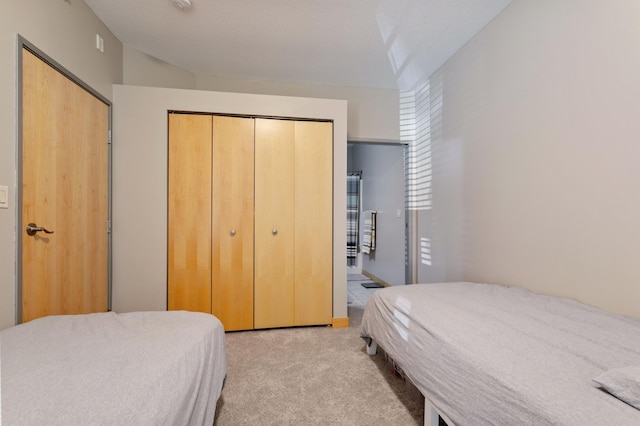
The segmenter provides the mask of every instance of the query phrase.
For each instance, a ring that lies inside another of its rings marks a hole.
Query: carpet
[[[377,424],[400,425],[423,425],[423,403],[401,378],[394,375],[391,367],[382,353],[372,357],[366,354],[364,342],[359,336],[362,308],[349,307],[350,327],[341,329],[326,327],[304,327],[227,333],[228,375],[217,409],[215,425],[368,425]]]

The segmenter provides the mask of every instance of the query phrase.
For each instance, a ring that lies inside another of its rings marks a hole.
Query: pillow
[[[640,366],[635,366],[631,367],[619,368],[609,370],[600,375],[593,380],[604,388],[610,394],[632,406],[640,410]]]

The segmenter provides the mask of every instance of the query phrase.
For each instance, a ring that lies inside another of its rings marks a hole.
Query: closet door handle
[[[273,236],[277,235],[278,232],[276,228],[272,229],[272,235],[275,235]]]
[[[233,228],[230,232],[230,234],[232,237],[236,235],[236,230],[234,229]]]

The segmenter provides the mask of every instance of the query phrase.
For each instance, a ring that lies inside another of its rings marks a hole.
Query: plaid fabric
[[[360,200],[360,174],[347,175],[347,221],[346,225],[347,231],[347,262],[348,266],[355,265],[357,257],[359,240],[359,222]]]

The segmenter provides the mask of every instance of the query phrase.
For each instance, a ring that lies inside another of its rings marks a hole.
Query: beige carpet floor
[[[243,425],[423,425],[423,405],[415,391],[393,373],[383,353],[372,357],[366,354],[364,342],[359,336],[362,307],[349,307],[350,327],[341,329],[326,327],[311,327],[227,333],[228,377],[217,407],[215,426]]]

